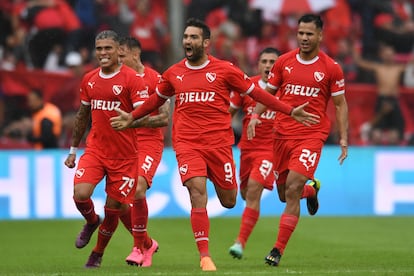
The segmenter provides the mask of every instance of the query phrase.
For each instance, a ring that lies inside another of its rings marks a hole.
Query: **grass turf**
[[[228,254],[228,249],[232,244],[238,232],[240,218],[211,218],[210,243],[210,252],[217,267],[217,272],[200,272],[199,259],[188,218],[170,219],[165,218],[149,219],[149,233],[160,243],[160,251],[154,255],[152,267],[146,268],[127,266],[124,258],[129,254],[132,244],[132,238],[121,223],[106,250],[101,268],[89,270],[83,267],[96,241],[96,232],[89,245],[80,250],[75,248],[74,241],[83,224],[82,220],[0,221],[0,275],[202,275],[206,273],[218,275],[397,275],[414,275],[414,243],[413,239],[414,219],[410,217],[314,217],[302,217],[288,245],[279,267],[271,267],[264,264],[264,258],[275,243],[279,217],[261,217],[248,242],[242,260],[234,259]]]

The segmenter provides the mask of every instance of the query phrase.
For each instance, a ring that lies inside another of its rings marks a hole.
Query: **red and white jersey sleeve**
[[[163,143],[164,137],[162,128],[137,128],[138,136],[138,141],[142,143],[142,142],[147,141]],[[146,66],[143,74],[138,74],[143,80],[145,84],[145,88],[148,92],[149,96],[156,92],[156,87],[161,77],[159,73],[153,69]],[[150,114],[151,116],[159,114],[158,109]]]
[[[254,85],[250,79],[239,69],[229,62],[217,59],[209,55],[208,61],[202,65],[197,67],[189,65],[185,59],[166,70],[163,75],[160,83],[157,88],[158,95],[162,97],[170,97],[175,95],[175,107],[173,115],[173,144],[175,149],[184,148],[203,148],[220,147],[234,144],[234,136],[231,124],[231,116],[228,111],[229,105],[230,91],[243,94],[249,93],[253,89]]]
[[[90,105],[92,122],[91,129],[88,135],[86,150],[90,150],[95,152],[101,156],[110,159],[128,159],[137,157],[137,133],[135,129],[127,129],[123,131],[117,131],[112,128],[110,124],[110,118],[118,115],[114,108],[119,108],[127,112],[131,112],[134,107],[146,100],[149,96],[142,79],[136,75],[134,70],[126,66],[121,66],[119,71],[111,75],[106,75],[102,74],[99,68],[92,71],[85,75],[81,83],[80,94],[81,103],[85,105]]]
[[[298,49],[297,49],[280,56],[274,65],[269,75],[268,86],[274,89],[279,89],[278,93],[279,99],[293,106],[297,106],[307,102],[310,104],[304,110],[320,116],[320,123],[309,127],[297,122],[292,117],[278,112],[275,122],[276,137],[283,139],[295,138],[299,139],[312,138],[326,140],[330,131],[330,120],[326,112],[328,103],[331,97],[345,93],[345,85],[343,72],[339,64],[321,51],[312,61],[305,61],[300,59]]]
[[[241,150],[254,150],[261,151],[268,150],[272,148],[273,140],[273,130],[274,120],[276,115],[275,111],[269,109],[262,113],[259,118],[262,123],[259,125],[257,125],[255,130],[256,134],[254,138],[250,140],[247,139],[247,128],[252,114],[256,105],[256,101],[249,96],[241,96],[240,94],[234,93],[234,97],[231,98],[232,103],[234,100],[234,106],[236,103],[242,108],[244,115],[243,120],[242,135],[240,140],[238,146]],[[251,78],[252,81],[259,87],[263,89],[266,87],[266,83],[261,80],[261,76],[258,75]]]

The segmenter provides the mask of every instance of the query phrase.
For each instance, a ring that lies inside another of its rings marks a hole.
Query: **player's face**
[[[262,80],[267,82],[268,76],[269,73],[273,65],[277,59],[278,57],[278,55],[274,53],[264,53],[260,56],[258,64],[258,70]]]
[[[111,39],[100,39],[95,41],[95,55],[98,62],[103,72],[108,73],[112,73],[117,67],[119,62],[118,57],[119,46],[118,43]]]
[[[191,26],[190,26],[185,29],[183,37],[183,46],[186,58],[192,63],[196,63],[200,61],[201,61],[205,54],[205,48],[208,44],[208,39],[204,40],[203,41],[202,30],[203,29]]]
[[[301,22],[298,27],[297,35],[297,39],[301,54],[308,58],[312,58],[316,56],[319,50],[319,45],[322,39],[322,32],[316,26],[313,22],[305,23]]]
[[[134,67],[135,63],[132,51],[125,45],[120,45],[119,48],[119,62],[120,62],[130,67]]]

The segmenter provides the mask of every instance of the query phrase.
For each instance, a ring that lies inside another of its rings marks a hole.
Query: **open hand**
[[[256,125],[260,125],[262,123],[259,119],[255,118],[251,118],[251,119],[248,125],[247,130],[247,136],[248,140],[252,140],[255,136],[255,129]]]
[[[127,128],[132,124],[133,120],[133,118],[131,114],[124,111],[118,108],[115,108],[115,110],[118,114],[118,116],[112,117],[110,119],[110,123],[113,129],[114,128],[116,130],[123,130]]]
[[[314,124],[318,124],[320,122],[319,120],[320,116],[315,114],[310,113],[305,111],[304,108],[310,103],[308,102],[294,108],[291,114],[291,118],[292,117],[297,121],[307,126],[310,126]]]

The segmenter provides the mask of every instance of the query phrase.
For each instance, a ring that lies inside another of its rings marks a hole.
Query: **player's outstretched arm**
[[[255,87],[250,93],[249,95],[258,102],[259,102],[265,105],[270,109],[284,113],[289,115],[297,121],[303,124],[308,126],[312,124],[318,124],[320,116],[318,115],[307,112],[303,109],[309,104],[305,103],[299,106],[293,108],[289,105],[279,100],[275,97],[269,93],[259,88]]]
[[[134,119],[131,113],[128,113],[118,108],[115,108],[115,110],[118,114],[118,116],[112,117],[110,119],[110,123],[113,129],[114,128],[116,130],[123,130],[131,126],[134,121]]]

